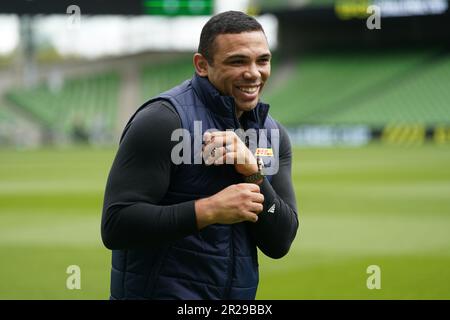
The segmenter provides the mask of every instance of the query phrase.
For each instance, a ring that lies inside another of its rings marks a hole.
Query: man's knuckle
[[[245,211],[246,209],[242,207],[238,212],[237,217],[239,219],[245,219]]]

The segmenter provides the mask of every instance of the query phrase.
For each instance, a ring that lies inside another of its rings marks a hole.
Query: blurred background
[[[281,260],[273,260],[260,255],[260,284],[257,299],[450,299],[450,16],[448,0],[132,0],[124,1],[86,0],[11,0],[0,2],[0,299],[107,299],[109,295],[110,253],[101,243],[100,224],[104,187],[118,144],[118,138],[132,112],[148,99],[194,75],[191,58],[197,47],[201,28],[211,15],[228,10],[240,10],[255,16],[264,27],[273,54],[272,75],[263,97],[271,106],[271,114],[288,128],[293,145],[293,177],[299,208],[300,228],[289,254]],[[67,285],[71,265],[79,266],[81,289],[71,289]],[[372,266],[378,267],[379,273],[371,274]]]

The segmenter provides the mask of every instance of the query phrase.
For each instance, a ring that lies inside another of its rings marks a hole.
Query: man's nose
[[[260,73],[256,65],[257,64],[251,64],[244,73],[244,78],[248,80],[252,80],[256,79],[260,77]]]

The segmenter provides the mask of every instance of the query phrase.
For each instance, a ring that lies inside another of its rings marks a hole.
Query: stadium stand
[[[305,124],[346,125],[366,125],[373,128],[381,128],[388,125],[417,124],[424,126],[448,125],[450,121],[450,93],[447,89],[450,84],[450,54],[441,51],[428,49],[412,51],[350,52],[341,52],[319,53],[297,58],[287,76],[277,77],[277,71],[282,69],[282,60],[278,57],[274,62],[271,82],[280,82],[275,84],[270,82],[263,99],[272,105],[271,113],[285,125],[292,127]],[[7,97],[9,101],[29,112],[43,124],[55,132],[70,134],[78,127],[84,127],[89,133],[94,130],[106,132],[112,136],[117,123],[120,80],[119,75],[113,72],[67,80],[59,91],[55,91],[45,84],[30,90],[18,89],[8,92]],[[171,61],[144,65],[141,69],[141,103],[191,77],[193,72],[190,54]],[[0,113],[0,121],[7,121],[7,116]]]
[[[27,90],[25,89],[15,89],[8,92],[6,96],[9,101],[33,115],[36,119],[49,128],[57,132],[70,133],[76,125],[81,125],[88,130],[99,125],[99,119],[101,119],[103,128],[108,132],[113,132],[116,121],[118,105],[118,98],[119,78],[117,74],[113,73],[105,73],[87,77],[67,80],[59,90],[51,90],[46,84],[42,84],[35,88]]]
[[[2,126],[6,124],[6,123],[10,123],[14,122],[14,118],[12,114],[6,109],[4,107],[0,106],[0,125]]]
[[[1,105],[0,106],[0,145],[9,142],[11,139],[9,132],[14,125],[15,123],[15,117],[5,108]]]
[[[141,90],[142,100],[145,101],[161,92],[165,91],[187,79],[191,78],[193,74],[192,57],[191,55],[186,55],[185,57],[181,57],[172,62],[167,62],[156,65],[153,64],[144,66],[141,78]]]
[[[36,139],[39,139],[39,133],[38,129],[25,119],[15,112],[9,108],[9,105],[0,99],[0,147],[6,146],[25,147],[32,147],[36,145]]]
[[[420,52],[410,52],[360,53],[355,54],[343,53],[318,54],[300,59],[296,62],[296,69],[283,85],[277,86],[278,90],[270,91],[264,98],[274,106],[271,111],[273,115],[286,125],[313,124],[362,124],[376,127],[394,123],[433,124],[445,122],[450,124],[450,107],[447,102],[450,94],[445,88],[449,88],[450,78],[450,55],[428,50]]]
[[[378,93],[373,94],[355,104],[350,108],[324,119],[326,121],[330,123],[360,123],[381,126],[387,123],[406,124],[419,124],[431,126],[444,123],[446,124],[450,123],[450,90],[450,55],[422,67],[418,67],[420,71],[410,73],[403,79],[391,79],[390,86],[386,87]]]

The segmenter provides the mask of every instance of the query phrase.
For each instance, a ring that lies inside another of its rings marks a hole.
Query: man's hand
[[[258,215],[263,209],[264,196],[260,192],[259,185],[242,183],[240,184],[232,185],[210,197],[195,201],[195,208],[198,228],[201,229],[208,225],[217,223],[224,224],[232,224],[244,221],[256,222],[258,219]]]
[[[203,152],[206,165],[212,165],[233,164],[237,172],[245,176],[248,176],[258,172],[258,167],[256,159],[252,153],[234,131],[218,131],[216,132],[206,132],[204,135],[205,146]]]

